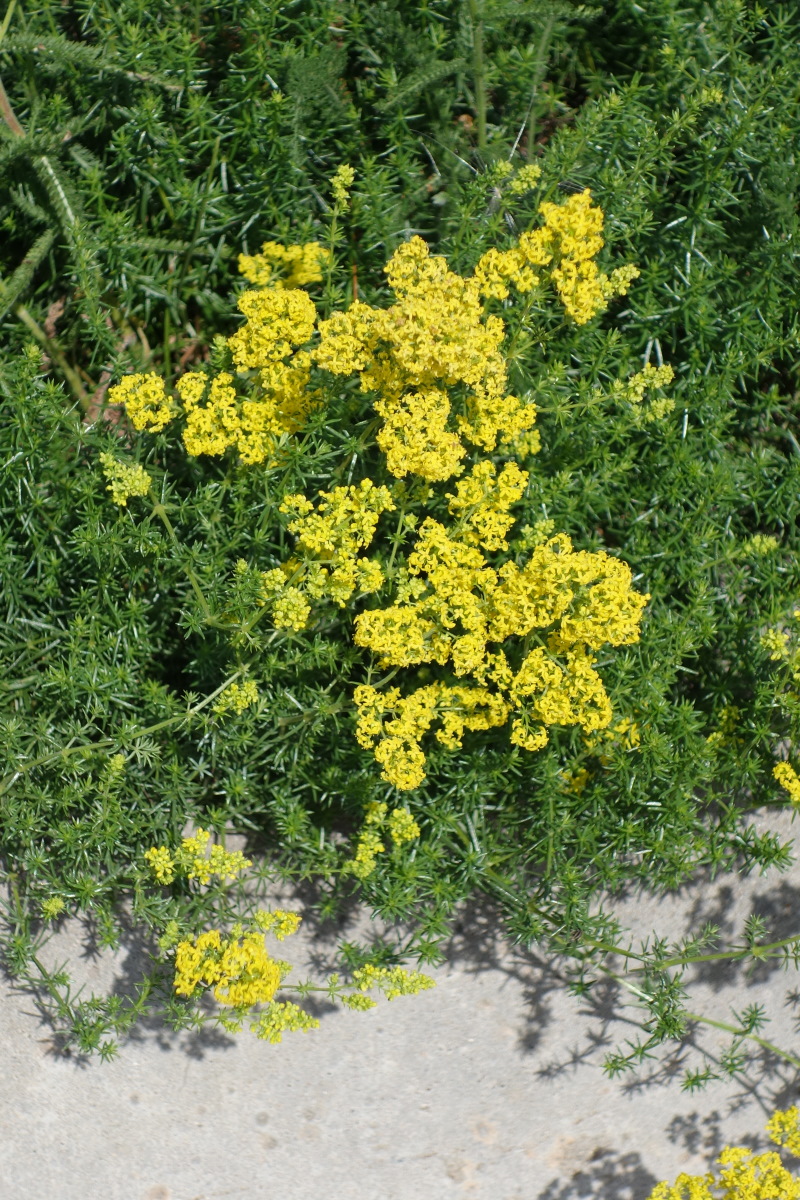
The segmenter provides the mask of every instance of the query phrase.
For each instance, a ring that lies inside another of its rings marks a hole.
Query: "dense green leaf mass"
[[[452,0],[185,4],[120,2],[45,3],[16,15],[0,44],[0,67],[11,115],[0,129],[0,312],[4,312],[0,379],[1,819],[2,853],[18,896],[9,961],[21,970],[33,944],[29,917],[49,895],[96,916],[112,941],[117,903],[132,893],[137,919],[161,929],[173,901],[141,885],[142,852],[154,844],[176,844],[188,819],[248,834],[252,850],[293,877],[320,880],[326,913],[356,885],[337,876],[369,800],[398,799],[353,737],[352,691],[368,660],[351,642],[352,612],[309,637],[256,625],[233,646],[222,622],[208,621],[186,572],[191,568],[213,613],[246,620],[254,598],[232,580],[237,558],[266,571],[290,552],[276,508],[285,492],[327,487],[345,462],[367,471],[364,398],[342,387],[276,469],[187,457],[170,432],[154,437],[99,418],[93,392],[146,362],[168,379],[208,354],[214,336],[235,329],[236,256],[270,238],[291,243],[328,236],[331,173],[343,161],[356,168],[352,207],[337,243],[337,270],[317,296],[323,312],[359,296],[382,303],[382,265],[401,239],[418,232],[465,273],[485,250],[536,224],[536,204],[588,186],[606,214],[605,268],[636,261],[642,275],[608,313],[580,329],[545,310],[508,310],[508,348],[515,388],[536,398],[542,440],[518,526],[548,517],[582,549],[607,549],[632,565],[638,589],[651,593],[640,644],[607,652],[598,664],[617,713],[638,723],[641,744],[589,748],[576,731],[561,730],[536,756],[509,746],[505,732],[471,735],[460,752],[431,749],[428,783],[406,800],[423,830],[415,853],[387,854],[360,889],[385,917],[413,920],[422,955],[431,957],[456,902],[482,891],[499,901],[515,937],[593,936],[606,922],[587,913],[597,891],[636,882],[673,887],[698,867],[785,865],[789,850],[748,823],[746,811],[783,800],[770,773],[781,741],[796,738],[800,703],[759,638],[789,617],[800,595],[798,548],[800,500],[798,258],[800,18],[794,5],[664,0],[659,6],[486,3],[484,22],[489,148],[477,154],[469,6]],[[177,539],[144,499],[113,506],[98,463],[101,452],[124,453],[148,469]],[[663,359],[674,367],[673,410],[649,422],[611,384]],[[239,716],[219,717],[202,701],[247,663],[262,700]],[[538,191],[512,197],[492,165],[510,156],[542,165]],[[747,543],[756,534],[776,537],[777,549],[759,555]],[[566,787],[565,770],[590,772],[582,792]],[[710,741],[734,707],[739,712],[730,735]]]

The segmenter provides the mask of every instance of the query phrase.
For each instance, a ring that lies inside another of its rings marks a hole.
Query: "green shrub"
[[[3,851],[15,890],[7,961],[30,975],[40,905],[60,896],[69,912],[90,912],[113,942],[124,897],[153,932],[179,916],[188,929],[233,912],[235,893],[164,892],[142,883],[145,850],[177,843],[187,821],[246,833],[264,879],[272,869],[321,884],[319,912],[329,916],[354,890],[385,917],[413,923],[411,950],[431,962],[457,903],[478,892],[499,900],[511,936],[570,949],[590,972],[620,935],[612,915],[589,911],[599,892],[633,883],[672,888],[698,868],[786,866],[791,850],[746,822],[747,810],[785,800],[772,775],[778,748],[798,735],[791,616],[798,599],[797,103],[798,21],[793,8],[695,2],[648,12],[626,3],[517,15],[514,6],[428,5],[356,5],[340,35],[338,4],[161,10],[155,37],[135,27],[137,5],[80,5],[80,22],[53,3],[12,22],[1,45],[9,100],[26,133],[3,138],[5,319],[2,522],[4,713]],[[347,872],[367,804],[401,802],[354,736],[353,687],[364,680],[370,657],[351,642],[351,611],[308,634],[248,625],[256,598],[249,574],[233,586],[238,559],[268,571],[289,557],[290,540],[276,510],[286,492],[314,493],[371,470],[368,403],[353,390],[337,389],[273,466],[189,457],[168,430],[151,436],[98,418],[105,387],[128,371],[154,370],[167,381],[204,362],[221,371],[234,322],[232,257],[270,237],[286,245],[319,239],[335,249],[335,268],[316,293],[324,316],[358,298],[385,308],[381,266],[403,238],[418,231],[464,276],[491,247],[505,248],[537,222],[537,207],[588,187],[606,215],[605,269],[632,260],[641,270],[627,297],[584,326],[554,316],[552,306],[502,305],[513,390],[536,401],[542,445],[517,512],[517,530],[546,520],[586,552],[606,551],[630,566],[637,590],[651,594],[638,644],[603,651],[597,664],[615,713],[608,738],[562,728],[533,756],[498,731],[468,734],[461,750],[432,749],[426,783],[402,797],[422,830],[416,850],[383,854],[362,881]],[[142,465],[153,478],[157,506],[138,499],[116,512],[100,470],[102,453]],[[615,383],[663,361],[676,375],[662,397],[643,402]],[[537,189],[517,194],[496,164],[511,159],[520,148],[543,169]],[[221,687],[244,680],[244,664],[261,697],[238,715],[213,712]],[[356,169],[351,208],[332,228],[330,176],[342,161]],[[72,393],[47,378],[31,330]],[[656,1017],[654,1038],[680,1032],[682,1021]],[[485,147],[464,115],[477,117],[486,95]],[[243,627],[232,659],[228,621]],[[482,15],[484,71],[475,56]]]

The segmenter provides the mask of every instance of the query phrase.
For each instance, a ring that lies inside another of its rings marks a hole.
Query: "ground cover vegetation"
[[[318,985],[357,1008],[373,983],[392,996],[427,986],[400,961],[434,962],[457,904],[477,894],[498,905],[510,936],[569,956],[576,991],[612,974],[645,1004],[643,1038],[607,1063],[623,1071],[701,1018],[686,1005],[686,970],[707,955],[797,960],[798,938],[773,939],[757,921],[727,950],[708,928],[678,947],[655,941],[634,950],[599,895],[635,885],[671,889],[697,871],[787,866],[792,847],[754,828],[752,810],[797,803],[799,497],[797,252],[798,18],[794,8],[725,1],[661,5],[482,2],[143,5],[123,2],[8,6],[0,31],[2,510],[2,852],[9,883],[5,960],[11,973],[35,988],[68,1043],[105,1053],[153,1005],[177,1026],[208,1020],[211,995],[234,1027],[260,1002],[255,1031],[273,1039],[305,1022],[298,1006],[274,999],[287,967],[265,953],[262,934],[285,918],[260,908],[259,891],[274,875],[315,884],[317,916],[332,917],[358,898],[405,931],[402,939],[343,947],[352,982]],[[66,913],[92,921],[102,944],[116,945],[131,921],[153,945],[153,969],[131,998],[76,998],[68,974],[44,967],[39,947]],[[689,1072],[688,1085],[740,1071],[763,1019],[756,1008],[730,1024],[731,1052]],[[220,844],[231,830],[247,836],[248,868]],[[205,829],[221,840],[205,858]]]

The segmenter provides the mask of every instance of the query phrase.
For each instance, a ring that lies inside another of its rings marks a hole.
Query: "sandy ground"
[[[571,997],[556,966],[537,954],[514,951],[498,940],[491,915],[469,911],[454,935],[446,964],[434,971],[437,989],[359,1013],[322,1006],[318,1031],[286,1036],[279,1046],[208,1031],[177,1035],[158,1027],[143,1028],[110,1064],[60,1056],[30,997],[4,986],[0,1015],[3,1060],[0,1093],[0,1198],[8,1200],[259,1200],[275,1195],[282,1200],[576,1200],[646,1200],[655,1183],[683,1171],[703,1171],[726,1142],[767,1145],[761,1130],[771,1108],[795,1102],[800,1078],[792,1067],[759,1048],[745,1075],[694,1094],[680,1090],[681,1066],[701,1061],[691,1046],[625,1080],[609,1080],[601,1070],[604,1054],[636,1031],[633,1012],[611,988],[601,988],[591,1003]],[[800,864],[784,875],[703,880],[664,900],[631,896],[623,906],[632,927],[677,937],[711,919],[733,939],[750,911],[759,911],[776,938],[800,928]],[[695,1011],[723,1020],[749,1003],[763,1004],[773,1019],[763,1035],[786,1049],[795,1050],[799,1002],[796,971],[762,963],[750,977],[738,965],[715,964],[697,972],[691,996]],[[136,947],[124,947],[115,955],[83,952],[84,978],[95,989],[121,987],[138,970]],[[336,942],[307,930],[282,951],[301,965],[328,966]],[[70,925],[47,950],[50,962],[81,946],[79,929]],[[727,1044],[723,1035],[712,1029],[698,1036],[711,1057]]]

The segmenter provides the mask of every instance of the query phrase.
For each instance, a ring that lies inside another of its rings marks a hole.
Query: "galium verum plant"
[[[459,748],[466,733],[510,724],[510,742],[531,752],[546,746],[549,727],[573,725],[590,735],[612,723],[612,707],[594,662],[601,646],[635,643],[647,596],[634,591],[629,566],[605,552],[576,551],[569,536],[552,533],[552,522],[527,529],[511,554],[508,537],[530,474],[523,466],[539,450],[535,402],[510,392],[499,303],[542,304],[552,288],[570,319],[581,325],[626,291],[639,271],[627,264],[607,275],[598,269],[604,217],[587,188],[560,204],[540,203],[541,224],[505,250],[489,249],[466,278],[456,273],[417,236],[400,245],[384,268],[395,302],[378,308],[357,300],[322,320],[303,286],[318,282],[331,253],[318,243],[286,248],[267,242],[259,255],[242,255],[239,267],[248,280],[265,285],[242,293],[237,305],[247,320],[227,341],[228,368],[191,370],[177,379],[174,397],[156,373],[127,375],[108,395],[124,405],[136,430],[159,432],[180,419],[185,450],[192,456],[236,453],[244,470],[279,464],[289,441],[337,387],[357,388],[375,415],[369,427],[376,451],[374,471],[355,482],[337,483],[312,498],[302,493],[285,494],[277,511],[295,541],[292,555],[267,571],[240,558],[234,575],[259,574],[258,604],[266,609],[276,630],[309,633],[334,610],[362,603],[354,622],[354,642],[372,654],[354,694],[357,740],[374,754],[385,780],[402,791],[418,788],[425,778],[424,738],[430,731],[445,748]],[[104,465],[117,504],[144,485],[119,463]],[[672,379],[667,366],[647,368],[627,384],[640,394]],[[339,173],[333,183],[338,203],[346,203],[346,185]],[[521,187],[534,185],[539,168],[527,166]]]

